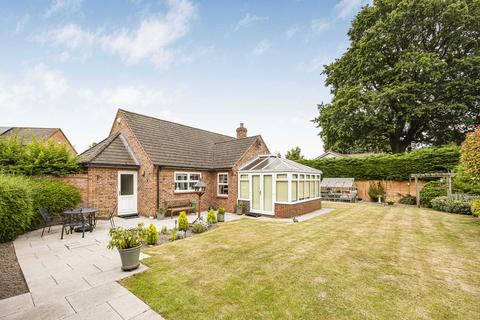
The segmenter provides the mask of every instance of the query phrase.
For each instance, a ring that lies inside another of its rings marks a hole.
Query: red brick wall
[[[53,179],[62,181],[76,188],[80,191],[81,199],[82,197],[82,202],[87,203],[89,198],[88,187],[89,182],[87,173],[83,173],[81,174],[77,174],[71,175],[64,177],[59,178],[53,177],[48,177],[49,179]]]
[[[275,203],[275,217],[283,218],[287,218],[297,216],[317,210],[321,208],[321,199],[315,199],[307,201],[293,204],[281,204]]]
[[[64,144],[71,155],[75,157],[77,154],[76,150],[74,149],[66,137],[61,130],[57,130],[49,139],[53,140],[58,143]]]

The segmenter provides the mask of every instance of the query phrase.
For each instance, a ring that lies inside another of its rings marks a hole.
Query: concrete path
[[[66,235],[60,240],[61,226],[52,227],[51,232],[40,238],[41,230],[37,230],[18,237],[14,242],[16,254],[30,292],[6,299],[0,300],[0,319],[121,319],[125,320],[130,319],[140,320],[147,319],[164,319],[141,300],[117,283],[118,280],[146,270],[147,266],[141,265],[137,270],[130,272],[124,272],[120,269],[121,263],[117,250],[107,250],[108,237],[109,221],[98,221],[96,229],[92,232],[85,233],[85,238],[81,238],[81,233]],[[173,228],[175,219],[153,220],[143,218],[127,219],[115,218],[116,226],[133,227],[142,222],[147,226],[151,223],[155,224],[158,230],[165,225],[169,229]],[[226,221],[239,219],[242,217],[231,214],[226,214]],[[188,221],[192,221],[197,217],[191,214]],[[142,253],[140,259],[148,257]]]

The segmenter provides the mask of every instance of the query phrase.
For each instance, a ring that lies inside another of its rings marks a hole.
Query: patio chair
[[[115,220],[114,222],[115,212],[117,207],[117,203],[111,211],[109,215],[109,220],[112,228],[115,228]]]
[[[42,219],[43,223],[43,227],[41,237],[43,237],[45,228],[48,227],[47,233],[49,233],[52,225],[54,224],[53,218],[49,215],[48,210],[47,208],[39,208],[38,211]]]

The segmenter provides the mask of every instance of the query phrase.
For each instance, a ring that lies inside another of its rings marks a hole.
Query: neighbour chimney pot
[[[240,123],[240,125],[236,130],[237,135],[237,139],[246,138],[247,136],[247,130],[244,126],[244,123]]]

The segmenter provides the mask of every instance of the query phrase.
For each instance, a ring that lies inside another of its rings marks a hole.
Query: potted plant
[[[142,224],[138,224],[137,228],[128,229],[124,229],[120,227],[112,228],[109,230],[110,240],[108,246],[109,249],[117,248],[119,252],[122,264],[122,271],[129,271],[138,268],[139,264],[139,258],[141,246],[142,242],[144,241],[145,231]]]
[[[164,206],[162,205],[158,208],[157,213],[157,219],[159,220],[163,220],[166,214],[167,208]]]
[[[224,222],[225,220],[225,209],[224,207],[220,207],[218,208],[217,217],[217,221],[220,222]]]
[[[388,205],[394,205],[395,201],[393,198],[387,198],[386,201]]]
[[[192,198],[191,203],[192,212],[196,212],[196,207],[197,203],[195,199],[193,199]]]
[[[239,201],[237,205],[236,210],[237,215],[242,215],[243,213],[244,205],[243,201]]]

